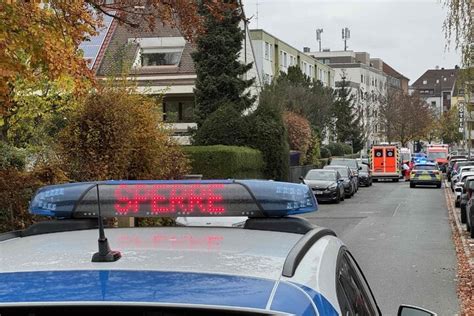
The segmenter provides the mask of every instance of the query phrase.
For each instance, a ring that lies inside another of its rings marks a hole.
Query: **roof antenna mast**
[[[92,258],[92,262],[115,262],[121,258],[121,254],[119,251],[115,251],[111,250],[107,239],[105,236],[105,232],[104,228],[103,219],[101,213],[100,201],[99,190],[99,184],[96,185],[98,212],[99,237],[98,242],[98,252],[94,253]]]
[[[259,27],[259,23],[258,25],[259,19],[259,1],[257,0],[256,3],[256,16],[257,30]]]

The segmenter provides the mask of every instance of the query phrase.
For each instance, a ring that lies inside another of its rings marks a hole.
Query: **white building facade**
[[[280,72],[288,73],[288,67],[299,66],[302,72],[313,81],[319,81],[325,86],[334,88],[335,84],[335,71],[329,66],[321,62],[263,30],[259,29],[255,30],[250,30],[250,35],[254,49],[256,65],[264,84],[270,84],[274,78],[278,76]]]
[[[370,148],[371,144],[376,144],[384,141],[384,137],[381,133],[379,124],[380,108],[384,101],[387,95],[387,81],[388,77],[383,71],[383,61],[380,59],[371,59],[369,54],[364,52],[359,53],[352,51],[324,51],[322,52],[314,52],[308,53],[312,56],[331,67],[335,70],[335,75],[336,89],[344,77],[344,79],[351,89],[359,113],[354,113],[354,115],[360,115],[362,120],[364,135],[366,142],[366,148]]]

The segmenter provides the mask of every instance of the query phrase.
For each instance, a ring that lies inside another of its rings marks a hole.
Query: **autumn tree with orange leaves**
[[[69,78],[74,81],[74,91],[78,93],[86,91],[90,88],[89,83],[94,81],[93,75],[78,49],[81,42],[94,35],[101,29],[104,15],[109,15],[130,27],[139,27],[138,21],[146,21],[149,28],[153,28],[156,23],[165,23],[178,28],[186,39],[192,40],[204,30],[203,18],[198,14],[197,2],[185,0],[157,0],[137,1],[115,0],[111,5],[102,0],[64,1],[60,0],[38,1],[0,1],[0,140],[6,141],[12,117],[18,112],[18,106],[14,99],[17,80],[24,82],[34,82],[39,79],[53,81]],[[203,2],[214,15],[219,16],[220,12],[230,5],[226,1],[208,0]]]

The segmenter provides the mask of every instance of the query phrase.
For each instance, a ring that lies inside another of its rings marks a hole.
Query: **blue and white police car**
[[[282,182],[247,180],[224,180],[220,181],[112,181],[68,184],[49,186],[39,189],[30,204],[30,213],[51,217],[55,220],[38,222],[29,228],[0,235],[0,315],[145,315],[381,315],[373,294],[361,270],[350,252],[331,230],[314,226],[305,220],[294,215],[316,211],[318,206],[309,186]],[[236,227],[194,227],[104,228],[105,219],[121,217],[198,217],[217,218],[244,216],[246,220]],[[416,307],[402,306],[398,315],[436,315]]]

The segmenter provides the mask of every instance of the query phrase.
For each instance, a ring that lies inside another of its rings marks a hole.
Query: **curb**
[[[460,220],[460,214],[454,206],[454,202],[453,195],[450,191],[447,180],[444,183],[444,190],[452,233],[452,237],[454,244],[457,257],[458,299],[459,297],[460,305],[461,315],[474,315],[474,257],[471,251],[469,242],[470,238],[465,230],[463,225]]]

